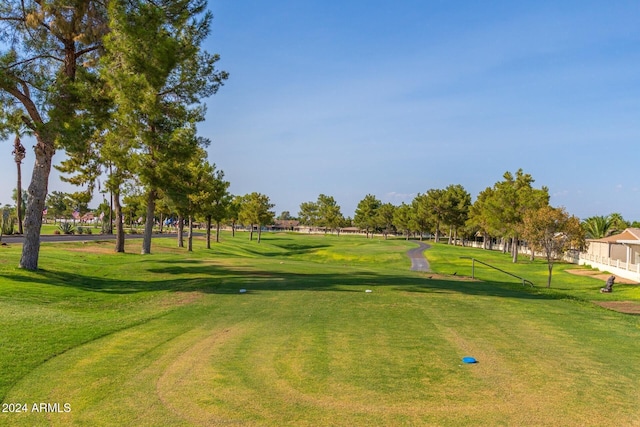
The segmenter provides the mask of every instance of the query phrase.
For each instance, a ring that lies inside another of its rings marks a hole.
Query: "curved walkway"
[[[407,252],[407,256],[411,259],[411,271],[421,271],[426,272],[430,271],[430,267],[428,262],[423,253],[427,248],[428,250],[431,246],[423,242],[415,242],[419,244],[419,247],[412,249]]]

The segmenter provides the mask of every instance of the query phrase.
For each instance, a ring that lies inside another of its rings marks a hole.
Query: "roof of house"
[[[603,238],[599,239],[594,239],[593,241],[601,242],[616,243],[623,243],[640,244],[640,228],[627,228],[621,233]]]

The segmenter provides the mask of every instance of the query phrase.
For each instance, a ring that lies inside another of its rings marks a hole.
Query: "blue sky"
[[[199,126],[200,134],[211,139],[208,158],[224,171],[235,195],[256,191],[269,195],[278,214],[285,209],[296,215],[301,202],[316,200],[320,192],[335,197],[345,216],[352,216],[357,203],[369,192],[385,202],[410,202],[417,193],[460,183],[475,198],[480,191],[520,168],[534,177],[536,187],[548,186],[553,206],[562,206],[581,218],[618,212],[628,220],[640,220],[640,26],[640,3],[636,1],[494,1],[279,1],[209,0],[214,19],[206,49],[221,54],[220,68],[230,72],[230,79],[208,103],[207,121]],[[8,155],[0,159],[0,179],[13,183],[15,166]],[[0,202],[9,203],[11,186],[1,186]],[[49,189],[68,191],[54,174]],[[24,170],[30,170],[34,157],[29,151]],[[10,141],[1,144],[10,153]]]

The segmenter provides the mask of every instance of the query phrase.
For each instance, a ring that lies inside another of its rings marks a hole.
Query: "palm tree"
[[[616,234],[620,233],[630,226],[627,220],[626,222],[620,213],[611,213],[608,217],[611,222],[612,234]]]
[[[19,234],[23,234],[22,207],[22,198],[21,175],[21,163],[26,155],[26,151],[20,140],[19,135],[16,135],[14,142],[14,149],[12,153],[17,166],[17,214],[18,220]]]
[[[582,226],[585,231],[587,239],[599,239],[611,235],[614,230],[612,229],[613,222],[610,216],[596,216],[588,218],[582,222]]]

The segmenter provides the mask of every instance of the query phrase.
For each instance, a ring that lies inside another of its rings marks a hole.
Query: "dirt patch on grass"
[[[640,303],[632,301],[608,301],[604,302],[600,301],[594,301],[594,303],[602,307],[615,311],[627,314],[631,314],[640,315]]]
[[[114,242],[110,241],[81,241],[82,246],[69,247],[65,247],[65,250],[72,252],[77,252],[97,254],[115,254],[114,246]]]
[[[598,270],[580,269],[569,269],[564,271],[568,273],[581,276],[586,276],[601,280],[604,282],[612,275],[609,273],[604,273]],[[637,282],[614,275],[616,284],[638,284]]]
[[[182,306],[190,304],[198,301],[204,297],[204,294],[199,292],[184,292],[178,291],[169,294],[160,300],[159,305],[165,307]]]

